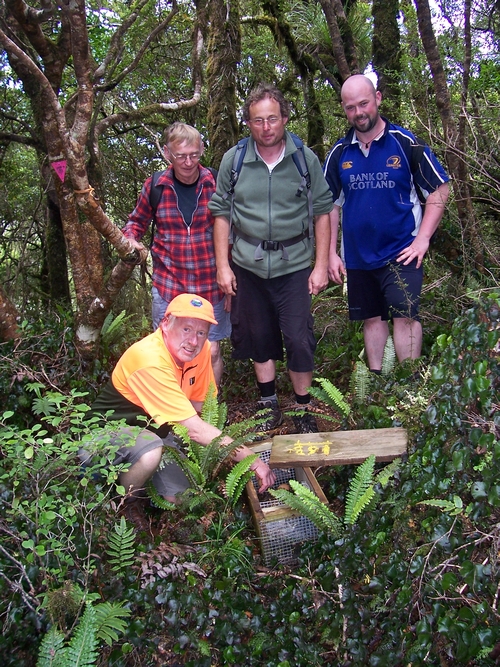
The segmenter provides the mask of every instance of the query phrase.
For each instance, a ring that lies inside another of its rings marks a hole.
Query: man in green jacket
[[[269,409],[269,417],[263,427],[264,431],[277,428],[283,420],[276,393],[275,378],[277,360],[283,360],[283,341],[286,350],[287,366],[295,394],[295,400],[301,415],[293,419],[298,433],[317,432],[317,424],[308,409],[316,343],[311,312],[311,296],[325,289],[328,283],[328,255],[330,239],[329,213],[332,208],[332,197],[317,157],[307,146],[300,149],[286,128],[291,108],[282,93],[272,85],[260,84],[249,96],[243,108],[243,118],[250,130],[251,135],[234,190],[231,195],[231,175],[236,146],[229,150],[222,159],[215,192],[208,206],[215,218],[214,237],[218,284],[224,293],[233,297],[231,312],[233,357],[237,359],[252,359],[260,394],[259,409]],[[303,180],[292,154],[302,149],[310,178],[315,239],[311,238],[308,195],[305,190],[298,196]],[[234,241],[229,262],[229,245],[230,231]],[[314,245],[316,254],[314,268],[311,267]]]

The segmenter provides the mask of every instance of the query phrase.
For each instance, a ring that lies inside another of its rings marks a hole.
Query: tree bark
[[[20,337],[21,333],[18,327],[19,314],[14,305],[7,296],[2,286],[0,286],[0,341],[14,340]]]
[[[239,3],[235,1],[228,3],[224,0],[210,0],[208,7],[208,16],[210,28],[207,47],[208,52],[207,69],[208,106],[207,122],[212,152],[212,165],[218,168],[223,155],[232,146],[237,142],[239,132],[236,114],[236,77],[237,65],[241,58],[241,37],[239,23]]]
[[[397,20],[399,8],[399,0],[372,0],[372,14],[374,22],[372,45],[373,67],[378,76],[378,88],[382,95],[383,101],[382,110],[395,123],[401,123],[400,114],[401,92],[400,92],[401,58],[400,35]]]
[[[125,124],[174,110],[196,105],[201,96],[201,67],[194,63],[194,92],[191,99],[156,103],[151,105],[107,114],[102,112],[104,93],[116,87],[138,64],[149,46],[168,24],[177,11],[176,1],[172,0],[172,9],[156,24],[126,67],[120,67],[125,37],[129,28],[148,12],[149,0],[138,0],[129,11],[115,33],[102,63],[97,66],[91,58],[84,0],[65,0],[49,9],[37,10],[27,6],[23,0],[6,0],[6,31],[0,29],[0,42],[7,53],[10,65],[21,81],[31,104],[42,151],[46,151],[49,165],[64,160],[67,168],[64,182],[50,169],[76,296],[76,344],[83,358],[92,361],[97,354],[100,329],[119,291],[130,275],[134,267],[142,258],[104,212],[98,142],[101,134],[117,123]],[[103,236],[115,247],[120,259],[105,282],[101,245]],[[71,59],[71,68],[67,76],[74,76],[75,94],[62,106],[59,97],[62,78]],[[46,37],[41,25],[51,17],[53,27],[59,31],[55,39]],[[194,51],[198,56],[202,45],[199,39]],[[91,156],[90,165],[85,161]]]
[[[432,74],[437,106],[443,126],[445,141],[445,157],[455,192],[455,199],[462,230],[462,240],[464,263],[464,271],[471,268],[484,272],[484,247],[481,230],[472,204],[471,185],[464,148],[466,144],[465,125],[461,128],[454,117],[452,104],[445,73],[433,28],[428,0],[415,0],[420,35]],[[463,79],[462,94],[462,104],[466,102],[468,91],[468,70],[466,57],[465,70],[466,74]],[[470,3],[465,4],[465,26],[470,38]],[[469,21],[466,17],[469,12]],[[461,129],[464,135],[459,134]]]
[[[319,0],[327,23],[332,43],[332,50],[339,74],[342,82],[346,80],[351,74],[359,73],[359,65],[357,60],[354,39],[349,27],[343,5],[340,0]]]

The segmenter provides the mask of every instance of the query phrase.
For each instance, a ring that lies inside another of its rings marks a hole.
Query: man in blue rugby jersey
[[[391,123],[379,114],[381,95],[369,78],[363,75],[353,75],[344,82],[341,93],[342,106],[351,126],[349,133],[334,145],[325,161],[324,173],[333,195],[335,205],[330,215],[331,239],[329,262],[329,278],[340,285],[347,275],[349,319],[363,321],[365,349],[370,370],[380,372],[385,344],[389,333],[388,321],[392,319],[394,345],[399,361],[421,356],[422,329],[418,314],[419,301],[423,278],[422,262],[430,241],[442,218],[449,193],[448,177],[429,147],[407,130]],[[342,252],[338,254],[337,245],[342,209]]]

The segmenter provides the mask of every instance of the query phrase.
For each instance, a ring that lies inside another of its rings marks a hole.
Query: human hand
[[[267,464],[259,458],[252,464],[251,469],[256,475],[260,482],[260,486],[258,490],[259,493],[263,493],[269,488],[273,486],[276,481],[276,477],[275,473],[271,470]]]
[[[134,249],[138,251],[139,255],[139,263],[146,261],[149,252],[147,248],[140,242],[133,238],[127,238],[127,239]]]
[[[330,279],[337,284],[342,284],[343,282],[344,276],[346,276],[346,270],[343,262],[341,258],[338,254],[334,253],[335,254],[330,254],[329,261],[328,275]]]
[[[320,267],[316,265],[312,271],[309,277],[308,283],[309,289],[309,294],[316,295],[327,287],[328,283],[328,273],[326,267]]]
[[[227,295],[232,296],[236,295],[237,284],[235,274],[228,265],[227,267],[217,270],[217,282],[221,290]]]
[[[231,303],[232,299],[231,295],[226,294],[224,300],[224,308],[225,312],[231,312]]]
[[[421,265],[429,246],[429,240],[425,238],[419,238],[418,235],[408,247],[403,249],[396,258],[396,262],[402,262],[404,266],[410,264],[412,261],[417,260],[416,268],[418,269]]]

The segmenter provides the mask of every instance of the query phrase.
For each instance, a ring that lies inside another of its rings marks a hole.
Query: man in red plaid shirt
[[[215,258],[213,242],[213,218],[207,206],[215,189],[215,180],[211,171],[199,164],[204,148],[201,136],[195,128],[183,123],[176,122],[166,129],[164,136],[164,156],[171,166],[160,175],[157,184],[163,191],[155,213],[151,207],[150,196],[152,184],[152,176],[145,181],[136,206],[123,230],[124,234],[139,251],[145,252],[145,248],[140,242],[155,216],[156,222],[154,237],[151,249],[153,268],[152,306],[153,328],[157,329],[170,302],[178,295],[184,293],[199,294],[212,304],[218,324],[212,325],[209,334],[212,356],[212,364],[216,381],[219,386],[223,370],[223,363],[219,341],[230,336],[231,326],[224,295],[217,284]]]

